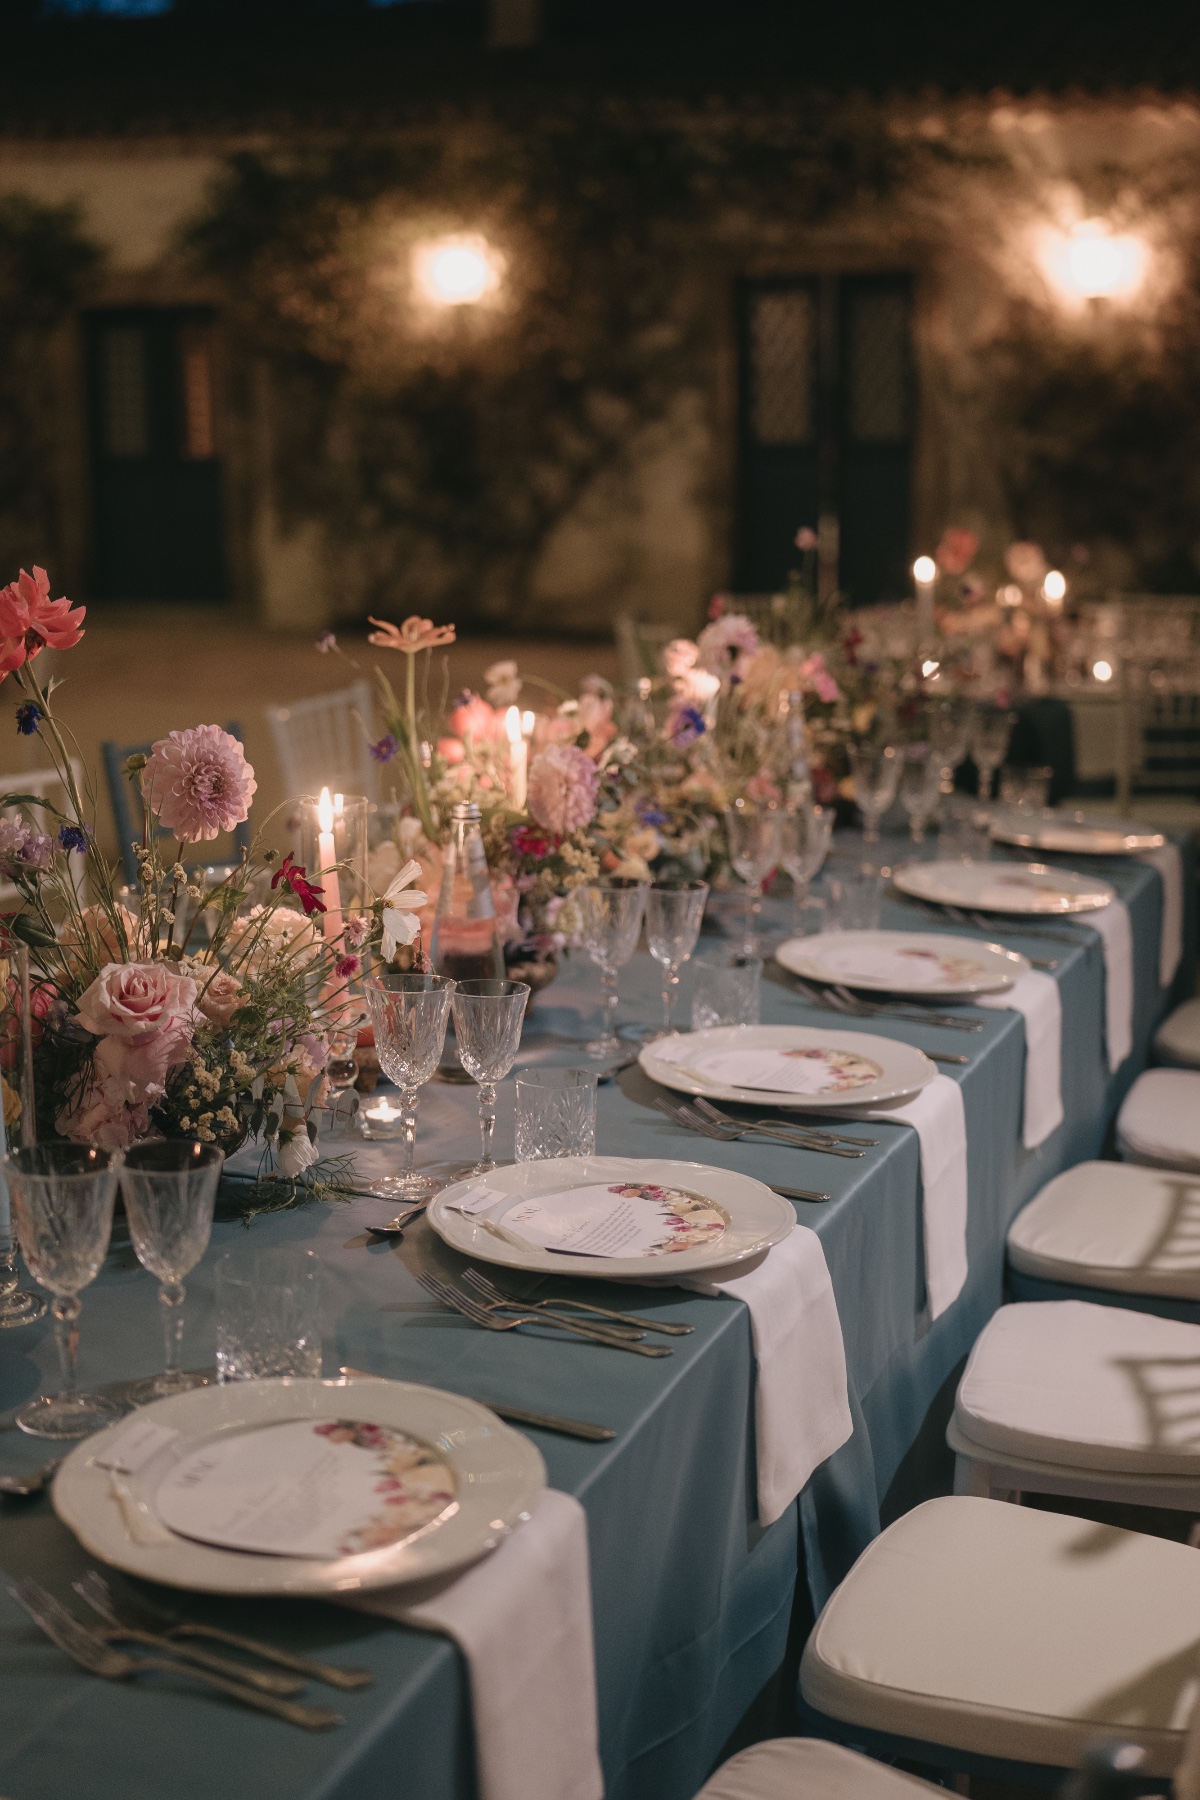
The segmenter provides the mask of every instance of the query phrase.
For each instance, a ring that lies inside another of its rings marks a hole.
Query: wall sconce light
[[[1106,660],[1101,659],[1093,663],[1091,671],[1093,677],[1097,682],[1105,683],[1112,680],[1114,672],[1112,665]]]
[[[441,307],[477,304],[497,290],[504,270],[504,258],[480,234],[461,234],[420,242],[413,248],[412,265],[414,282],[419,294],[427,303]]]
[[[1145,239],[1133,233],[1115,233],[1105,221],[1094,217],[1064,230],[1048,229],[1042,236],[1039,259],[1046,277],[1064,301],[1075,305],[1091,300],[1127,301],[1133,299],[1143,286],[1148,270],[1150,253]]]

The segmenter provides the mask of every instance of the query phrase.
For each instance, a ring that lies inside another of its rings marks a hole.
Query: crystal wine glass
[[[975,709],[971,725],[970,740],[971,755],[978,771],[979,780],[978,791],[980,800],[989,801],[996,771],[1004,762],[1015,717],[1006,708],[989,704],[981,704]]]
[[[953,792],[955,770],[967,754],[969,735],[969,717],[962,703],[956,699],[946,698],[931,702],[928,717],[928,736],[931,751],[939,766],[942,795],[947,795]]]
[[[799,932],[811,880],[823,864],[830,846],[835,816],[834,810],[812,805],[801,805],[787,812],[782,822],[780,855],[782,864],[793,883],[795,930]]]
[[[724,814],[731,862],[735,872],[747,886],[749,901],[743,937],[743,955],[756,955],[758,948],[758,932],[765,883],[780,860],[780,839],[783,813],[773,805],[756,808],[742,798]]]
[[[496,1165],[492,1150],[496,1113],[496,1082],[508,1075],[519,1049],[523,1019],[531,989],[525,982],[497,979],[460,980],[452,997],[455,1032],[461,1065],[479,1085],[479,1112],[481,1136],[481,1158],[467,1173],[474,1175],[490,1172]]]
[[[848,757],[855,790],[855,801],[863,817],[863,840],[867,845],[879,842],[881,819],[895,799],[901,771],[901,755],[893,744],[866,744],[850,745]]]
[[[699,879],[682,884],[655,884],[649,890],[646,903],[646,940],[651,955],[663,968],[663,1023],[661,1031],[646,1033],[646,1041],[672,1034],[674,1008],[678,995],[680,966],[690,958],[699,936],[709,891],[708,884]]]
[[[924,841],[926,827],[937,811],[941,797],[941,772],[936,758],[926,745],[912,745],[905,753],[899,784],[899,799],[909,819],[910,834],[914,845],[921,845]]]
[[[79,1439],[113,1422],[126,1408],[102,1395],[80,1393],[77,1386],[78,1319],[82,1307],[78,1295],[98,1274],[109,1244],[117,1180],[123,1159],[120,1152],[57,1142],[11,1151],[2,1164],[9,1188],[21,1252],[32,1275],[52,1296],[51,1308],[62,1371],[61,1393],[37,1398],[17,1412],[16,1424],[31,1435],[57,1439]]]
[[[437,1184],[430,1177],[414,1173],[418,1089],[431,1078],[441,1057],[455,981],[443,976],[406,972],[370,978],[365,982],[366,999],[381,1069],[401,1090],[405,1148],[402,1174],[374,1181],[374,1191],[382,1196],[417,1203],[426,1199]]]
[[[625,877],[613,877],[575,889],[573,896],[580,918],[582,944],[590,960],[600,969],[604,1016],[601,1036],[585,1045],[588,1056],[611,1057],[622,1048],[615,1032],[619,970],[628,963],[635,951],[643,919],[648,883]]]
[[[200,1261],[209,1243],[215,1199],[224,1159],[223,1152],[214,1145],[194,1141],[164,1140],[135,1145],[127,1152],[120,1179],[132,1239],[139,1261],[160,1283],[165,1352],[164,1372],[138,1384],[130,1393],[131,1400],[138,1405],[205,1384],[205,1377],[181,1370],[185,1291],[182,1280]]]

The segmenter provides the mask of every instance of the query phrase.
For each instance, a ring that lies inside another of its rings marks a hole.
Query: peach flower
[[[372,645],[403,651],[410,654],[453,644],[456,640],[454,625],[437,627],[432,621],[413,614],[398,627],[392,623],[369,616],[369,622],[378,628],[368,636]]]
[[[38,655],[43,648],[65,649],[77,645],[83,634],[84,607],[72,608],[66,597],[51,601],[48,574],[35,564],[32,576],[22,569],[16,579],[0,590],[0,676],[6,675]]]
[[[196,1003],[200,1011],[211,1023],[221,1026],[227,1025],[242,1002],[242,982],[238,977],[219,967],[204,983],[199,992]]]

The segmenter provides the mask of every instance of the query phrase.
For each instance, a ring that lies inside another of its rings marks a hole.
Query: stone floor
[[[254,812],[263,818],[285,798],[264,708],[348,685],[382,664],[398,686],[400,657],[371,647],[362,631],[341,633],[340,644],[357,669],[337,654],[319,655],[311,638],[276,634],[223,610],[180,607],[106,608],[98,604],[89,611],[84,639],[76,649],[54,656],[54,675],[63,682],[55,706],[74,734],[82,759],[95,775],[97,828],[101,844],[113,855],[115,835],[99,749],[106,737],[125,744],[149,741],[175,728],[237,720],[259,783]],[[581,677],[592,671],[615,679],[617,654],[611,640],[596,641],[470,637],[445,652],[449,658],[450,692],[481,686],[484,668],[501,657],[515,658],[523,669],[574,692]],[[5,698],[14,708],[21,696],[10,678],[0,699],[0,777],[46,766],[49,760],[37,738],[23,739],[5,719]]]

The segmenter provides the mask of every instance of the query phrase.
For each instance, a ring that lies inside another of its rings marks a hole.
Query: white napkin
[[[743,1301],[749,1310],[756,1365],[756,1428],[758,1517],[765,1527],[780,1517],[800,1492],[816,1468],[852,1436],[843,1337],[832,1284],[820,1239],[810,1228],[797,1224],[789,1236],[771,1248],[754,1268],[743,1275],[677,1277],[674,1284],[709,1294],[725,1293]]]
[[[603,1800],[604,1782],[599,1760],[596,1692],[586,1516],[577,1499],[550,1488],[544,1492],[530,1518],[492,1553],[460,1575],[422,1584],[340,1598],[353,1608],[450,1636],[461,1649],[468,1665],[475,1735],[480,1800]]]
[[[1076,921],[1097,931],[1102,939],[1106,978],[1105,999],[1107,1055],[1110,1072],[1115,1073],[1132,1051],[1133,978],[1131,925],[1127,907],[1121,900],[1115,899],[1102,909],[1080,916]]]
[[[960,1085],[939,1072],[914,1099],[901,1105],[858,1110],[849,1115],[839,1107],[839,1115],[907,1123],[917,1131],[920,1151],[927,1297],[931,1319],[936,1319],[956,1300],[968,1275],[966,1236],[968,1204],[968,1179],[965,1110]]]
[[[1167,843],[1158,849],[1141,853],[1138,860],[1153,866],[1158,872],[1162,881],[1163,895],[1160,941],[1160,986],[1166,988],[1172,983],[1182,958],[1183,948],[1183,883],[1181,854],[1177,844]]]
[[[1024,1015],[1026,1051],[1024,1080],[1023,1141],[1026,1148],[1037,1148],[1064,1120],[1061,1084],[1062,1009],[1059,987],[1051,975],[1031,970],[1022,974],[1007,992],[977,997],[977,1003],[995,1009],[1015,1009]]]

